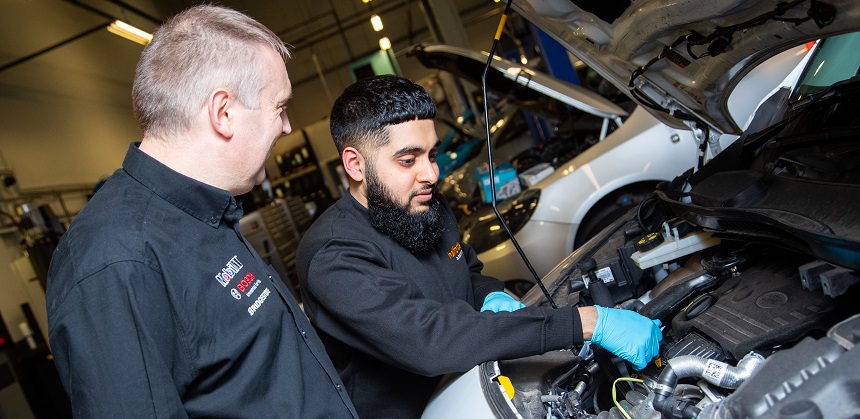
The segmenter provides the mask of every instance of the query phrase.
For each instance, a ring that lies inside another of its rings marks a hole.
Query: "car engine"
[[[659,187],[653,195],[571,254],[542,280],[554,302],[560,305],[596,305],[629,309],[662,322],[664,332],[659,355],[640,372],[594,345],[529,358],[499,362],[485,374],[509,377],[516,391],[507,405],[514,418],[860,418],[860,213],[849,208],[860,208],[860,168],[856,132],[860,98],[860,80],[833,88],[826,98],[808,103],[779,125],[742,138],[697,172],[690,171]],[[527,304],[547,304],[543,295],[533,290],[522,299]]]
[[[860,319],[857,306],[857,272],[779,246],[716,238],[678,219],[664,222],[658,239],[635,240],[641,231],[635,218],[619,221],[589,244],[601,246],[584,246],[557,269],[558,280],[552,292],[556,301],[566,300],[567,304],[587,303],[627,308],[663,322],[664,336],[659,356],[642,371],[635,371],[600,348],[587,346],[578,352],[568,351],[498,363],[499,374],[511,378],[518,388],[512,402],[520,417],[571,418],[742,418],[749,417],[802,418],[857,417],[860,413]],[[636,257],[662,247],[668,250],[663,258],[635,263]]]

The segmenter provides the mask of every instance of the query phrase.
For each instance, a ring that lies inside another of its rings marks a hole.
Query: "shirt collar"
[[[343,195],[346,199],[347,205],[352,206],[356,210],[361,213],[367,215],[368,209],[361,204],[349,191]]]
[[[145,153],[139,150],[140,142],[135,142],[130,145],[123,163],[123,169],[133,178],[169,203],[201,221],[213,227],[217,227],[222,219],[232,225],[242,218],[242,210],[241,203],[231,196],[228,191],[208,185],[183,175],[171,169]]]

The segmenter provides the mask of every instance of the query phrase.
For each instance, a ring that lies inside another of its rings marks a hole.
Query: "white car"
[[[519,173],[539,163],[556,162],[560,159],[566,160],[586,149],[622,124],[629,113],[617,104],[586,88],[557,79],[541,72],[494,56],[487,77],[491,115],[490,135],[492,139],[494,161],[497,166],[511,161]],[[439,191],[454,209],[458,219],[472,207],[483,202],[476,170],[486,166],[487,160],[485,129],[482,125],[480,136],[452,147],[444,136],[439,160],[440,172]],[[407,55],[414,57],[426,67],[442,70],[480,86],[484,67],[488,60],[488,53],[442,44],[420,44],[410,50]],[[551,124],[555,132],[547,132],[544,122]],[[469,146],[468,152],[462,152],[463,146]]]
[[[788,50],[764,62],[738,81],[728,99],[724,125],[710,131],[709,139],[703,130],[694,131],[677,120],[657,117],[642,106],[637,107],[621,126],[596,144],[569,161],[557,163],[553,173],[518,196],[499,203],[498,207],[539,277],[545,274],[569,253],[650,194],[658,183],[667,181],[698,164],[703,142],[709,149],[703,159],[709,158],[736,139],[760,102],[798,66],[806,55],[806,47],[800,46]],[[506,281],[508,289],[519,295],[536,282],[490,207],[485,207],[461,226],[464,241],[473,247],[484,264],[483,273]],[[597,65],[601,62],[582,59],[591,65]]]

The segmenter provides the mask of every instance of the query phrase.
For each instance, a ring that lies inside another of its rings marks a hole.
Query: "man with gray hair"
[[[144,135],[140,143],[131,144],[123,163],[76,218],[60,242],[51,263],[47,291],[50,342],[62,383],[78,417],[358,417],[318,337],[283,282],[240,234],[241,200],[235,199],[265,179],[264,164],[277,139],[291,130],[285,107],[292,91],[285,64],[290,52],[275,34],[245,14],[221,7],[205,5],[193,7],[173,17],[160,28],[140,58],[133,87],[134,110]]]

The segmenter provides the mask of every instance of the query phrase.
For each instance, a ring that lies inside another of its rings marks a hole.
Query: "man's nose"
[[[437,162],[427,159],[423,160],[418,177],[417,181],[424,183],[435,183],[438,179],[439,174]]]
[[[291,124],[289,118],[285,112],[282,116],[282,131],[283,135],[285,135],[290,134],[292,130],[291,128]]]

